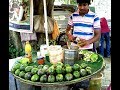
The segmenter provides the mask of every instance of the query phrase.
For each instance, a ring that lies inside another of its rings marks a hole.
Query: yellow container
[[[29,41],[26,41],[25,48],[25,53],[31,53],[31,49],[32,49],[30,44]]]
[[[29,42],[30,41],[26,41],[25,50],[25,57],[29,59],[30,62],[32,62],[32,53],[31,52],[32,48]]]
[[[91,77],[90,83],[89,90],[101,90],[101,83],[103,75],[102,73],[99,73],[96,75],[92,78]]]

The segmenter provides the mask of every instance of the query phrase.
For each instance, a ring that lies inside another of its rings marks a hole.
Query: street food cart
[[[35,88],[36,87],[37,88],[41,88],[41,90],[49,90],[47,89],[52,90],[68,90],[70,85],[75,84],[84,80],[91,78],[95,75],[96,75],[102,71],[105,67],[105,65],[104,60],[102,56],[98,54],[98,60],[96,62],[92,62],[81,60],[75,60],[74,64],[75,63],[79,64],[84,63],[85,63],[92,68],[92,73],[83,77],[77,78],[78,79],[73,79],[69,81],[64,80],[66,81],[56,82],[56,81],[52,83],[44,82],[46,83],[39,82],[41,81],[34,82],[30,80],[25,80],[25,79],[18,76],[13,73],[11,74],[14,76],[15,80],[17,80],[20,84],[21,82],[21,87],[20,87],[21,89],[23,84],[26,88],[29,86],[31,86]],[[52,64],[48,61],[46,59],[44,65],[50,65]],[[35,63],[34,61],[33,64]]]

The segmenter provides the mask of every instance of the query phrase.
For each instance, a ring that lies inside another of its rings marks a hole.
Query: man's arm
[[[74,37],[73,36],[70,32],[72,27],[71,25],[67,25],[66,32],[66,34],[69,40],[72,41],[73,41]]]
[[[99,40],[101,34],[100,30],[94,30],[94,37],[93,38],[88,40],[89,44],[93,43]]]
[[[71,25],[67,25],[66,32],[67,37],[70,33],[69,33],[72,27]]]
[[[81,40],[82,42],[84,47],[85,46],[91,44],[99,40],[101,34],[100,25],[100,20],[98,16],[96,15],[94,19],[94,25],[93,23],[94,31],[94,37],[88,40]]]

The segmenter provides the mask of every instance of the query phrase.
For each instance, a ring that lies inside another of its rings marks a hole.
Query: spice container
[[[44,64],[44,57],[40,56],[37,58],[38,65],[39,64]]]

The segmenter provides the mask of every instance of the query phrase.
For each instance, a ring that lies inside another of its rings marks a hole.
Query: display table
[[[23,57],[16,57],[18,58],[9,59],[9,90],[40,90],[41,87],[37,87],[32,85],[24,84],[18,80],[16,79],[15,78],[11,72],[10,72],[12,67],[16,61],[22,58]]]
[[[97,61],[97,62],[92,63],[88,62],[87,63],[88,65],[92,67],[93,71],[92,70],[93,73],[89,75],[82,77],[80,77],[80,78],[69,81],[57,82],[52,83],[48,83],[34,82],[27,80],[24,79],[19,77],[14,74],[13,75],[15,78],[17,80],[23,84],[25,84],[31,86],[37,86],[37,87],[41,86],[41,90],[68,90],[69,86],[69,85],[77,83],[90,78],[92,77],[103,70],[105,66],[104,60],[102,56],[100,54]],[[80,63],[79,64],[83,62],[86,62],[81,60],[76,60],[75,64],[76,63]],[[30,90],[35,90],[33,89],[27,89]],[[45,63],[48,64],[48,62]],[[25,90],[27,90],[26,88]]]

